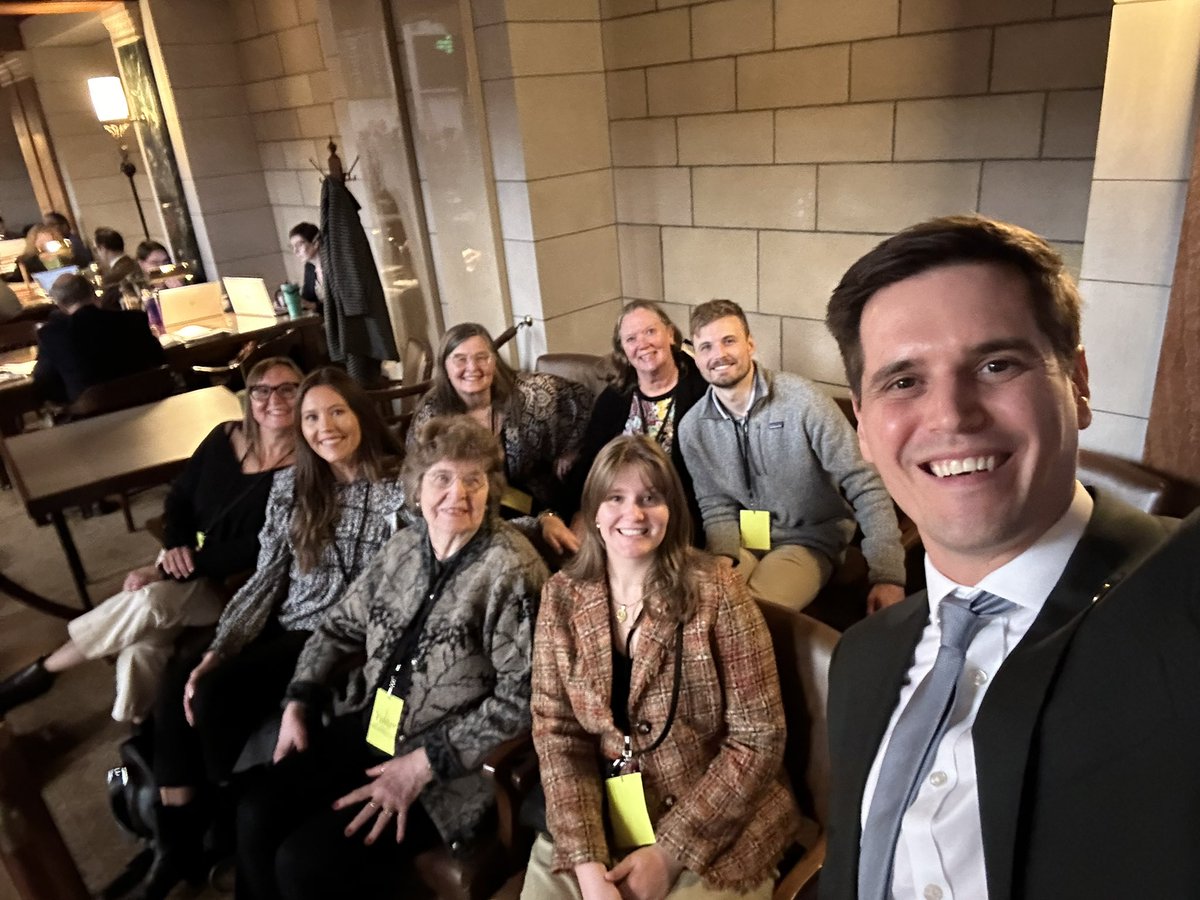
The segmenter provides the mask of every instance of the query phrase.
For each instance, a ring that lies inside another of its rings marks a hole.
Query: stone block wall
[[[682,325],[691,306],[714,297],[734,298],[750,312],[761,360],[836,387],[844,384],[840,360],[821,322],[828,294],[848,264],[889,233],[930,216],[978,211],[1025,225],[1053,239],[1077,271],[1087,220],[1111,9],[1107,0],[1015,0],[1003,4],[933,0],[851,0],[836,4],[812,0],[600,0],[622,296],[665,301]]]

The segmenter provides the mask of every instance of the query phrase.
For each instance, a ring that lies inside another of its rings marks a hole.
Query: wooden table
[[[242,418],[240,400],[224,387],[213,387],[169,397],[158,402],[8,438],[0,444],[10,477],[30,516],[41,523],[48,517],[56,529],[84,609],[91,607],[86,574],[63,513],[65,509],[94,502],[118,492],[162,484],[174,478],[209,431],[220,422]],[[30,601],[31,592],[3,578],[0,588],[44,611],[71,617],[80,611],[42,598],[40,603]]]
[[[180,374],[190,375],[192,366],[230,360],[247,341],[254,340],[261,344],[296,330],[306,368],[313,368],[328,361],[325,343],[323,320],[317,315],[308,315],[292,320],[285,317],[276,320],[238,317],[229,314],[196,322],[205,327],[226,329],[224,332],[186,343],[174,343],[164,346],[167,364]],[[38,411],[43,402],[29,377],[0,382],[0,435],[20,434],[20,424],[26,413]],[[36,359],[35,347],[0,353],[0,365],[24,362]]]

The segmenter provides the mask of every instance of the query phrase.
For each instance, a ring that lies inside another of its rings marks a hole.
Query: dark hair
[[[259,383],[270,370],[277,367],[287,368],[292,371],[298,383],[303,380],[303,372],[295,362],[288,357],[272,356],[257,362],[245,376],[246,396],[243,423],[243,432],[248,446],[261,460],[261,432],[252,412],[252,400],[249,389]]]
[[[82,304],[95,302],[96,298],[95,290],[91,283],[80,274],[64,274],[54,281],[49,292],[51,296],[60,307],[69,308]]]
[[[665,533],[644,584],[645,605],[656,615],[678,622],[687,621],[695,611],[699,587],[698,552],[692,546],[692,521],[683,487],[675,467],[656,442],[642,435],[623,435],[615,438],[603,447],[595,460],[584,484],[580,512],[584,529],[579,551],[563,568],[571,578],[587,581],[604,581],[607,576],[607,555],[596,522],[599,507],[622,470],[628,467],[636,468],[648,485],[661,494],[668,507],[669,517]]]
[[[466,406],[450,382],[446,369],[446,361],[459,345],[473,337],[482,337],[492,355],[494,372],[491,388],[491,405],[493,409],[504,409],[512,395],[515,381],[515,373],[498,355],[494,341],[485,327],[476,323],[461,323],[447,330],[439,346],[438,363],[433,372],[432,385],[427,395],[436,410],[457,413],[466,413]]]
[[[689,321],[689,328],[693,337],[702,328],[722,318],[729,317],[736,317],[741,323],[747,336],[750,336],[750,328],[744,312],[740,305],[728,299],[713,299],[697,306],[692,310]]]
[[[319,238],[320,234],[319,228],[315,225],[309,222],[304,221],[299,223],[290,230],[288,234],[289,241],[293,237],[299,236],[304,240],[308,242],[314,242]]]
[[[355,456],[359,476],[374,482],[394,475],[402,453],[402,448],[361,386],[342,370],[331,367],[322,367],[309,374],[302,383],[295,402],[296,430],[295,505],[290,532],[300,570],[306,572],[316,567],[324,549],[334,538],[339,509],[335,496],[336,480],[331,467],[313,451],[304,437],[301,426],[303,402],[308,392],[318,386],[329,386],[342,397],[357,419],[361,434],[361,441]]]
[[[65,236],[70,230],[70,223],[66,216],[56,211],[51,210],[43,213],[43,221],[47,224],[59,228]]]
[[[932,269],[961,263],[989,263],[1014,269],[1026,280],[1036,324],[1050,341],[1053,351],[1068,372],[1072,369],[1081,338],[1081,300],[1075,284],[1065,270],[1061,256],[1043,238],[1023,228],[978,216],[954,216],[934,219],[910,227],[881,242],[851,266],[833,292],[827,308],[826,324],[839,346],[852,393],[860,397],[864,365],[860,333],[861,317],[868,302],[879,290]]]
[[[107,227],[98,227],[94,233],[94,241],[97,247],[113,252],[123,253],[125,248],[125,243],[122,235],[114,229]]]
[[[640,309],[646,310],[656,315],[670,334],[670,348],[673,360],[677,357],[682,347],[682,335],[666,313],[658,303],[647,300],[633,300],[623,306],[614,325],[612,337],[613,350],[611,357],[616,375],[612,381],[616,390],[624,394],[637,384],[637,372],[627,357],[622,346],[620,331],[624,319],[633,312]]]
[[[418,510],[421,482],[428,469],[442,460],[479,463],[488,476],[488,511],[493,514],[498,513],[500,501],[505,489],[504,458],[503,451],[496,436],[489,430],[466,415],[434,417],[424,425],[405,459],[401,475],[408,504],[414,510]]]
[[[139,262],[143,262],[153,253],[157,251],[161,251],[166,254],[169,261],[172,258],[169,250],[162,244],[156,241],[150,240],[144,240],[137,245],[135,253],[136,258]]]

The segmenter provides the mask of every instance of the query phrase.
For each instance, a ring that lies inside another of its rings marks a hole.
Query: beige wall
[[[9,229],[16,231],[40,218],[41,214],[7,108],[6,101],[9,95],[9,89],[0,89],[0,213]]]
[[[751,312],[762,360],[833,386],[845,383],[840,361],[822,322],[827,295],[849,263],[888,233],[930,216],[976,210],[1025,225],[1052,238],[1077,268],[1084,237],[1109,23],[1109,4],[1103,0],[946,3],[925,0],[859,0],[837,4],[806,0],[725,0],[696,3],[601,0],[623,296],[667,301],[682,325],[690,306],[713,297],[731,297]]]
[[[1200,105],[1200,3],[1195,0],[1155,0],[1117,4],[1114,13],[1080,285],[1085,299],[1084,337],[1090,362],[1095,422],[1082,438],[1084,445],[1141,459],[1178,244]]]
[[[328,93],[328,77],[316,29],[315,3],[302,0],[218,0],[200,5],[186,0],[141,0],[152,56],[202,254],[210,274],[262,276],[271,286],[300,276],[302,266],[291,257],[286,230],[303,219],[319,222],[319,176],[308,160],[324,160],[330,134],[336,135]]]
[[[119,172],[120,158],[117,144],[97,122],[86,83],[89,77],[118,75],[114,50],[107,38],[84,46],[42,45],[44,24],[40,22],[38,32],[26,36],[32,71],[58,162],[78,219],[82,237],[90,243],[95,227],[108,226],[122,233],[130,250],[144,237],[127,178]],[[135,181],[152,237],[162,238],[161,222],[156,218],[153,197],[134,131],[125,136],[137,171]]]

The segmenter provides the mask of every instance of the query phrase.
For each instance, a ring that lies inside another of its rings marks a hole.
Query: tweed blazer
[[[638,757],[657,841],[676,859],[715,888],[749,889],[767,878],[795,832],[799,814],[781,773],[786,727],[772,645],[763,618],[728,562],[696,551],[701,587],[697,611],[684,627],[682,677],[676,717],[667,737],[656,749]],[[554,869],[561,872],[587,861],[611,862],[604,826],[602,766],[622,753],[623,739],[612,718],[612,638],[608,589],[604,582],[578,582],[559,572],[546,584],[535,635],[532,708],[534,737],[547,804],[547,825],[555,842]],[[645,616],[634,656],[629,708],[634,754],[654,743],[667,721],[674,679],[675,623]]]

